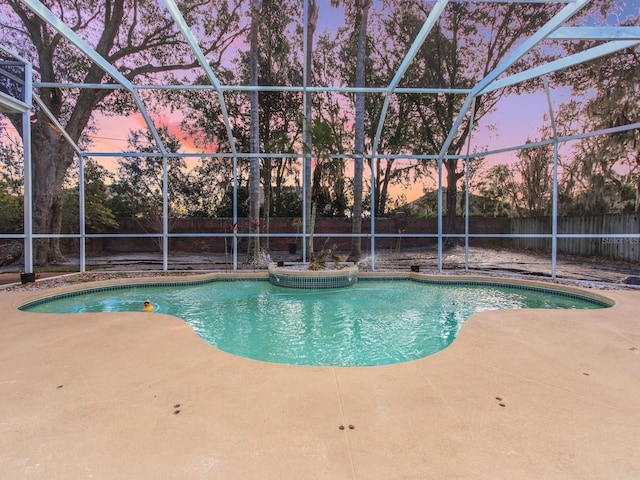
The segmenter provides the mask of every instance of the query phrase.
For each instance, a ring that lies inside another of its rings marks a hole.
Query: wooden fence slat
[[[559,238],[558,243],[558,251],[567,254],[588,257],[604,257],[623,261],[640,262],[640,238]],[[640,234],[640,214],[628,214],[574,217],[558,217],[558,234],[583,234],[587,235],[610,234]],[[550,217],[540,217],[538,218],[517,218],[511,219],[511,234],[538,234],[549,233]],[[539,250],[550,250],[550,240],[538,238],[519,238],[513,239],[512,246],[519,249],[529,248]]]

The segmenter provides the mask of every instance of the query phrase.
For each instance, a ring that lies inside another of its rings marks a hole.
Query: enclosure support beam
[[[438,169],[437,180],[438,186],[437,199],[438,221],[438,270],[441,274],[443,270],[443,223],[442,219],[443,211],[442,184],[442,177],[443,159],[439,157],[438,162]]]
[[[79,155],[78,159],[79,165],[78,178],[79,200],[79,231],[80,237],[79,241],[80,257],[80,272],[85,274],[86,268],[86,248],[85,241],[86,243],[85,203],[85,182],[84,159],[84,155]]]
[[[51,122],[65,139],[73,148],[77,155],[82,155],[82,151],[80,147],[71,138],[64,128],[57,119],[40,98],[38,95],[33,95],[33,98],[38,105],[41,110],[48,118]]]
[[[473,120],[475,117],[476,99],[474,99],[471,112],[471,120],[469,123],[469,128],[467,142],[467,148],[465,160],[465,235],[465,271],[469,271],[469,223],[470,203],[469,199],[470,195],[470,174],[469,170],[470,160],[470,148],[472,135],[474,124]]]
[[[504,72],[511,66],[536,46],[540,42],[560,27],[562,23],[568,20],[587,4],[591,0],[577,0],[564,7],[549,21],[518,47],[510,55],[485,77],[475,85],[465,101],[452,126],[446,139],[443,144],[439,153],[439,162],[447,151],[453,140],[458,129],[462,123],[469,109],[474,98],[480,95]]]
[[[233,227],[234,231],[233,242],[233,271],[237,270],[237,238],[236,234],[238,220],[237,215],[237,150],[229,116],[221,85],[195,38],[174,0],[163,0],[166,7],[169,11],[177,25],[198,61],[205,72],[209,80],[216,90],[219,99],[222,114],[233,160]]]
[[[162,154],[166,156],[166,151],[163,143],[136,89],[130,81],[123,75],[110,63],[93,49],[85,40],[81,38],[70,28],[39,1],[35,0],[20,0],[26,5],[38,16],[61,34],[104,71],[111,76],[130,92],[147,126],[151,132]]]
[[[163,213],[162,218],[163,218],[162,229],[162,247],[163,267],[163,271],[168,271],[168,236],[169,232],[168,223],[169,216],[168,205],[168,158],[164,155],[162,160],[163,172],[163,183],[162,188],[163,196],[162,209]]]
[[[261,92],[301,92],[305,90],[302,86],[272,85],[249,86],[245,85],[220,85],[220,91],[250,91],[257,90]],[[68,82],[34,82],[34,87],[62,88],[72,89],[74,88],[122,90],[126,88],[119,84],[104,84]],[[384,93],[388,92],[388,87],[348,87],[326,86],[319,87],[309,86],[305,91],[317,93],[330,92],[353,93],[361,92],[366,93]],[[471,89],[465,88],[415,88],[399,87],[393,90],[397,93],[442,94],[453,94],[466,95],[471,93]],[[132,84],[135,89],[156,90],[183,90],[187,91],[210,90],[210,85],[195,85],[181,84],[177,85],[141,84]]]
[[[542,77],[547,100],[551,125],[553,132],[553,173],[552,196],[552,213],[551,260],[551,274],[552,280],[556,278],[557,245],[558,233],[558,151],[559,145],[558,138],[558,134],[548,80],[546,75]]]
[[[303,7],[303,88],[302,92],[303,108],[303,136],[302,185],[302,232],[303,234],[301,242],[302,252],[302,261],[307,262],[307,247],[308,237],[307,222],[311,219],[307,218],[308,204],[310,199],[308,194],[311,187],[311,163],[310,146],[305,143],[311,137],[308,134],[310,127],[309,123],[310,119],[308,114],[312,110],[308,104],[307,90],[308,92],[308,33],[309,11],[308,0],[303,0]]]
[[[371,166],[371,222],[370,231],[371,253],[371,268],[375,271],[375,201],[374,196],[375,174],[375,162],[377,158],[377,151],[391,97],[396,88],[409,66],[449,2],[449,0],[437,0],[411,46],[389,85],[387,89],[372,147]]]
[[[372,148],[372,156],[376,155],[378,146],[387,112],[390,102],[391,96],[424,42],[448,4],[450,0],[437,0],[407,53],[395,74],[387,89],[380,116]]]
[[[548,36],[549,39],[560,40],[601,40],[640,40],[640,27],[628,26],[623,26],[619,27],[563,27],[558,29]]]
[[[136,105],[155,141],[158,148],[163,156],[166,157],[167,153],[165,146],[147,110],[145,105],[133,84],[110,63],[93,49],[86,41],[79,36],[61,20],[52,13],[47,7],[37,0],[22,0],[32,11],[44,21],[60,33],[93,62],[123,86],[132,96]],[[165,272],[166,270],[166,259],[167,251],[163,248],[163,262]],[[163,231],[163,243],[168,243],[166,240],[166,230]],[[165,217],[164,222],[168,221]]]
[[[624,131],[640,129],[640,122],[630,124],[587,132],[560,137],[558,139],[558,143],[563,143],[581,139],[604,135],[608,135]],[[475,153],[474,156],[485,156],[494,155],[502,153],[531,148],[535,148],[544,145],[548,145],[553,143],[553,140],[546,140],[532,142],[515,146],[480,152]]]
[[[22,137],[23,141],[24,177],[24,237],[23,255],[24,259],[24,273],[30,274],[33,273],[33,206],[31,152],[31,128],[30,117],[32,105],[32,68],[31,64],[25,62],[25,104],[30,108],[22,113]]]
[[[587,4],[590,0],[578,0],[566,6],[522,44],[510,55],[485,77],[475,85],[471,92],[467,97],[456,118],[438,154],[438,263],[439,271],[442,272],[443,233],[442,212],[442,167],[443,159],[475,98],[483,93],[500,75],[532,49],[541,41],[561,26],[563,22],[569,19]]]
[[[634,41],[627,40],[610,42],[586,50],[518,73],[496,81],[490,86],[484,89],[482,93],[490,92],[513,85],[557,71],[587,62],[605,56],[610,55],[618,51],[633,47],[640,43],[640,41]]]
[[[370,240],[371,264],[371,269],[375,272],[375,222],[376,218],[375,207],[375,171],[376,161],[380,162],[374,154],[370,160],[371,179],[370,198],[371,209],[370,226],[370,232],[369,236]]]

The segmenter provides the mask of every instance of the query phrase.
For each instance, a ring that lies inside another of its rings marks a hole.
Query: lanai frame
[[[168,157],[193,157],[231,158],[233,163],[233,226],[238,224],[237,193],[238,158],[301,158],[306,154],[238,153],[223,94],[230,90],[242,91],[317,92],[330,91],[348,93],[363,91],[367,93],[384,93],[385,97],[372,148],[363,158],[374,162],[379,159],[398,158],[436,161],[438,168],[438,232],[431,234],[414,234],[415,237],[438,238],[438,271],[443,271],[443,246],[445,237],[464,238],[466,255],[465,270],[469,269],[468,255],[470,238],[510,238],[526,236],[551,239],[551,277],[556,278],[557,242],[559,238],[638,238],[636,234],[558,234],[558,150],[560,144],[578,139],[640,128],[640,122],[582,134],[559,137],[547,79],[548,74],[629,48],[640,45],[640,27],[568,27],[562,26],[591,0],[529,0],[528,3],[566,4],[559,12],[521,44],[493,70],[470,89],[398,88],[400,80],[450,0],[437,0],[389,85],[383,88],[324,87],[306,84],[306,74],[301,86],[269,86],[222,85],[207,61],[190,28],[181,14],[174,0],[161,0],[172,17],[210,81],[210,85],[134,85],[38,0],[20,0],[114,79],[116,84],[84,84],[32,82],[32,66],[28,61],[0,45],[0,50],[24,68],[24,94],[22,99],[0,93],[0,112],[23,114],[24,188],[24,231],[22,235],[0,234],[0,238],[16,238],[24,240],[24,272],[33,273],[33,239],[58,237],[79,239],[80,248],[80,272],[86,272],[86,239],[109,236],[161,238],[164,271],[168,271],[169,259],[168,239],[172,237],[198,236],[226,236],[222,234],[171,234],[168,227]],[[466,191],[469,185],[468,166],[470,160],[477,157],[542,146],[553,145],[553,168],[552,225],[550,234],[469,234],[469,199],[467,194],[465,205],[465,232],[461,234],[443,233],[443,161],[452,158],[464,161],[467,167]],[[162,234],[87,234],[85,228],[84,157],[139,157],[147,155],[163,158],[163,211]],[[62,126],[31,89],[38,87],[125,89],[131,94],[156,144],[158,152],[149,154],[85,151],[71,140]],[[466,115],[474,110],[476,98],[485,93],[533,79],[542,78],[547,99],[553,139],[489,151],[452,155],[445,154]],[[30,113],[34,101],[43,110],[74,148],[79,163],[79,233],[56,235],[46,233],[34,234],[32,228]],[[142,89],[204,89],[217,91],[231,152],[175,153],[168,152],[139,93]],[[390,99],[393,93],[405,93],[465,95],[465,100],[446,139],[437,155],[384,155],[377,152]],[[498,78],[518,60],[546,39],[559,41],[572,40],[596,40],[604,42],[595,47],[506,77]],[[375,270],[375,239],[394,235],[376,234],[375,225],[376,216],[372,208],[370,234],[360,234],[371,241],[371,267]],[[243,235],[233,229],[233,271],[238,269],[237,242]],[[302,260],[307,261],[306,240],[308,234],[302,233]],[[306,197],[303,193],[302,223],[306,226]],[[489,0],[504,3],[522,3],[522,0]],[[308,12],[308,0],[303,0],[305,23]],[[333,158],[353,159],[355,155],[334,155]],[[287,233],[271,233],[272,237],[291,236]],[[371,168],[371,183],[375,181],[375,168]],[[0,77],[6,74],[0,62]],[[311,187],[303,181],[303,192]],[[371,189],[371,205],[375,204]],[[303,169],[307,168],[307,162],[302,162]],[[301,178],[308,178],[304,171]]]

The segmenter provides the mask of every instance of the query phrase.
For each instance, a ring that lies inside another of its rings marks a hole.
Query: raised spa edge
[[[307,264],[296,264],[289,266],[285,266],[269,265],[269,280],[271,284],[283,287],[303,289],[326,289],[347,287],[355,284],[358,279],[358,267],[351,263],[340,263],[335,268],[316,270],[309,270]]]

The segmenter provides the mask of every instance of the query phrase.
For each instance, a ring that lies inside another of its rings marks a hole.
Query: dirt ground
[[[519,275],[534,277],[550,278],[552,269],[550,255],[537,253],[507,250],[497,250],[472,247],[468,253],[469,271],[473,272],[498,275]],[[556,279],[624,285],[640,285],[640,265],[617,262],[605,259],[590,259],[559,256],[556,263]],[[160,253],[134,253],[128,254],[107,255],[87,258],[87,270],[93,274],[114,272],[157,273],[162,271],[162,258]],[[422,273],[438,273],[438,253],[436,248],[396,253],[385,251],[376,253],[375,271],[407,271],[412,263],[420,263]],[[173,273],[182,272],[228,271],[233,269],[233,260],[229,254],[198,254],[172,253],[169,258],[168,270]],[[467,256],[464,247],[454,247],[443,251],[443,274],[465,273],[465,263]],[[263,258],[259,265],[244,265],[244,256],[238,256],[238,270],[254,270],[265,269],[270,261],[300,262],[299,255],[282,252],[274,252]],[[46,269],[35,269],[38,279],[58,276],[79,271],[78,262],[71,262]],[[0,286],[20,282],[21,265],[12,265],[0,269]],[[371,258],[365,254],[363,260],[357,264],[362,271],[372,270]],[[346,258],[348,252],[338,252],[339,256]]]

